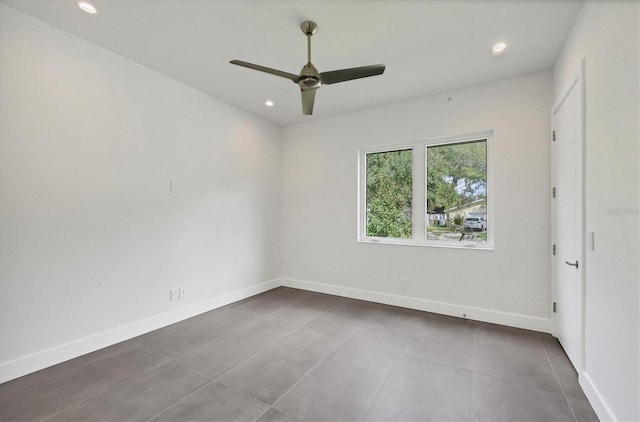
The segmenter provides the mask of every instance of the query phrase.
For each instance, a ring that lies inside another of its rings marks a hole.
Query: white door
[[[584,117],[583,94],[584,86],[582,67],[580,71],[556,101],[552,109],[552,134],[551,149],[552,171],[552,243],[555,244],[552,258],[553,316],[555,335],[559,340],[577,371],[581,372],[583,360],[583,270],[584,266],[583,227],[583,127]]]

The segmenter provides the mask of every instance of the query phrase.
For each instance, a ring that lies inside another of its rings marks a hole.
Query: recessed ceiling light
[[[504,53],[505,50],[507,46],[504,42],[499,42],[495,44],[492,49],[492,55],[496,56],[501,54]]]
[[[76,4],[84,11],[91,14],[96,14],[97,10],[95,6],[89,2],[84,0],[81,0]]]
[[[274,102],[271,100],[267,100],[266,99],[265,104],[268,107],[272,107],[274,106]]]

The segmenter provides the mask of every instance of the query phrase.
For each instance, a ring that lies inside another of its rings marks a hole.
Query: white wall
[[[286,128],[283,146],[283,276],[289,285],[339,293],[458,315],[547,331],[550,327],[549,141],[552,76],[549,71],[422,99],[298,125]],[[483,131],[493,129],[495,134],[492,147],[495,185],[490,187],[495,199],[495,251],[357,243],[357,194],[358,150],[363,147],[404,142]],[[411,290],[402,290],[404,280],[410,280]]]
[[[0,377],[2,381],[215,306],[222,294],[257,291],[251,288],[280,275],[280,211],[281,129],[126,59],[0,4],[0,345]],[[187,298],[169,303],[169,287],[185,286]],[[177,192],[169,192],[169,181],[174,181]]]
[[[586,64],[586,231],[595,233],[595,251],[587,250],[586,263],[585,350],[585,370],[581,377],[581,383],[600,418],[627,421],[640,420],[639,347],[640,318],[639,288],[639,173],[638,169],[639,145],[639,24],[639,3],[635,1],[611,1],[586,1],[557,63],[554,74],[555,96],[559,94],[584,57]]]

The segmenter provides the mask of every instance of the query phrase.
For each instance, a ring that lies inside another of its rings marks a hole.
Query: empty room
[[[640,421],[640,0],[0,0],[0,421]]]

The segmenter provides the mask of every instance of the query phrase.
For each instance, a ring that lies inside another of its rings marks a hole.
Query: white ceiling
[[[6,4],[119,54],[229,103],[282,125],[286,125],[430,95],[465,87],[552,68],[581,5],[583,0],[306,0],[92,0],[99,11],[96,15],[86,14],[77,7],[76,0],[0,0]],[[321,87],[316,97],[314,116],[302,116],[299,88],[289,80],[228,64],[231,59],[247,61],[297,74],[306,62],[306,40],[298,25],[305,20],[313,20],[320,26],[312,39],[312,61],[320,72],[386,62],[387,68],[384,75]],[[496,41],[507,41],[509,49],[501,56],[491,56],[491,48]],[[271,99],[277,104],[270,109],[264,106],[265,99]]]

